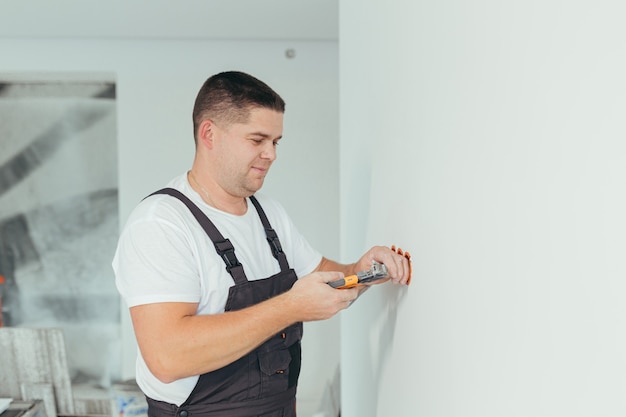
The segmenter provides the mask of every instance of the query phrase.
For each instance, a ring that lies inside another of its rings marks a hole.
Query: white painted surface
[[[78,37],[94,39],[202,39],[225,40],[337,40],[338,25],[337,0],[235,0],[231,1],[213,0],[187,0],[180,2],[165,0],[112,0],[99,2],[79,0],[56,0],[52,2],[37,0],[3,0],[0,16],[0,37],[15,38],[73,38]]]
[[[617,1],[443,2],[359,2],[346,0],[340,3],[341,190],[342,256],[351,259],[370,244],[397,244],[413,252],[415,263],[415,280],[409,289],[386,287],[372,289],[342,317],[342,416],[617,416],[626,414],[626,302],[626,267],[623,261],[626,250],[626,92],[625,5]]]

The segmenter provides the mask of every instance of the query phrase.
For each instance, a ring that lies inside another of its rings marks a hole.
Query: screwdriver
[[[375,262],[369,270],[359,272],[355,275],[351,275],[338,280],[332,281],[328,283],[331,287],[339,289],[351,288],[357,285],[366,283],[386,278],[388,275],[386,265]]]

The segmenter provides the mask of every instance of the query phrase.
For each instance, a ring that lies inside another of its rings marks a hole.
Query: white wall
[[[414,254],[415,280],[408,290],[386,286],[372,289],[342,316],[342,416],[616,416],[626,414],[626,304],[623,296],[626,291],[626,123],[626,64],[624,3],[610,0],[564,2],[553,0],[519,2],[446,0],[439,2],[364,2],[340,1],[341,222],[343,258],[354,259],[370,244],[398,244]]]
[[[236,41],[104,39],[38,39],[0,38],[0,75],[28,72],[63,73],[103,73],[117,82],[120,218],[122,223],[139,200],[191,166],[193,154],[193,139],[191,112],[196,93],[206,78],[216,72],[231,69],[247,71],[265,81],[279,92],[287,102],[284,136],[279,149],[279,155],[263,191],[281,200],[300,229],[318,249],[332,258],[338,258],[338,144],[338,106],[337,43],[333,41]],[[317,404],[328,379],[333,377],[338,360],[337,321],[307,324],[305,331],[303,372],[298,401]],[[126,378],[134,375],[135,346],[128,317],[124,313],[123,362],[122,376]],[[286,48],[294,48],[296,55],[294,59],[286,59]]]
[[[338,29],[337,0],[321,0],[309,1],[295,0],[238,0],[234,2],[219,0],[186,0],[183,4],[166,0],[110,0],[103,2],[76,0],[56,0],[52,2],[44,0],[3,0],[0,16],[0,37],[15,38],[50,38],[63,39],[79,37],[93,39],[176,39],[180,40],[197,39],[226,40],[272,40],[285,39],[305,41],[315,40],[336,41]]]

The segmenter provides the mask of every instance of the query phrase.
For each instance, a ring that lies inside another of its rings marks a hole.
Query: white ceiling
[[[91,37],[100,38],[154,38],[249,39],[272,40],[284,39],[303,40],[338,40],[338,0],[99,0],[2,0],[0,7],[0,37],[9,38]]]

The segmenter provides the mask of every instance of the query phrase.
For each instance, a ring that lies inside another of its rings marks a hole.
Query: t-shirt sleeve
[[[193,252],[183,230],[179,226],[167,221],[153,218],[148,220],[138,220],[127,225],[120,238],[113,262],[113,267],[116,274],[116,286],[129,307],[144,304],[164,302],[186,302],[197,303],[200,298],[200,285],[197,269],[194,265]]]
[[[295,271],[297,276],[300,277],[309,274],[315,270],[322,260],[322,254],[313,248],[305,238],[298,231],[294,226],[292,229],[292,239],[291,237],[293,248],[293,268]]]

